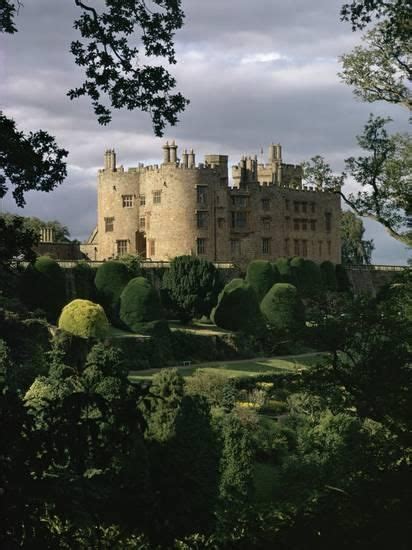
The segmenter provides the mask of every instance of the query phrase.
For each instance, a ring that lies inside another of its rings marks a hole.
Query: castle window
[[[232,228],[244,229],[247,225],[247,213],[243,211],[238,211],[240,212],[233,212],[231,213],[232,219]]]
[[[264,233],[265,232],[270,232],[271,226],[271,219],[269,218],[262,218],[262,224]]]
[[[305,231],[307,230],[307,219],[302,219],[301,222],[302,226],[302,230]]]
[[[120,256],[127,254],[128,250],[128,241],[126,240],[118,240],[116,241],[117,249],[117,255]]]
[[[208,212],[206,211],[198,211],[197,214],[197,228],[207,228],[208,224]]]
[[[145,217],[140,217],[139,220],[139,228],[142,230],[146,229],[145,228]]]
[[[240,256],[241,252],[240,244],[240,240],[238,239],[234,239],[230,240],[230,245],[231,255],[234,256]]]
[[[284,242],[284,255],[288,257],[290,254],[290,245],[289,240],[287,237]]]
[[[305,202],[303,202],[301,203],[302,207],[302,212],[305,213],[307,212],[307,203]]]
[[[307,258],[308,252],[307,240],[302,240],[302,256]]]
[[[299,256],[300,254],[299,240],[294,239],[294,254],[295,256]]]
[[[150,239],[148,242],[148,250],[149,254],[148,254],[150,258],[154,257],[155,255],[155,241],[154,239]]]
[[[153,204],[157,204],[161,203],[161,191],[159,190],[153,192]]]
[[[262,238],[262,254],[270,254],[271,252],[271,239],[269,238]]]
[[[331,254],[331,241],[327,241],[327,247],[328,255],[330,258]]]
[[[295,201],[294,204],[294,210],[295,212],[299,212],[300,210],[300,203]]]
[[[217,222],[218,224],[218,228],[222,229],[223,227],[224,229],[225,223],[225,218],[218,218]]]
[[[323,244],[322,241],[319,241],[318,244],[318,254],[321,259],[322,255],[323,250],[322,252],[323,245],[322,247]]]
[[[300,220],[298,219],[294,219],[294,230],[297,231],[300,229]]]
[[[288,230],[290,230],[290,218],[288,215],[286,218],[285,216],[285,222],[287,231]]]
[[[200,255],[205,254],[206,252],[206,239],[204,238],[198,238],[197,241],[197,254]]]
[[[145,206],[146,202],[145,195],[141,195],[140,194],[139,199],[140,206]]]
[[[310,225],[311,231],[316,231],[316,220],[310,220]]]
[[[205,186],[198,186],[197,189],[197,203],[202,205],[207,204],[207,187]]]
[[[133,195],[122,195],[122,204],[123,208],[129,208],[133,207]]]
[[[331,231],[331,223],[332,215],[330,212],[326,212],[325,215],[325,223],[326,231],[329,232]]]
[[[232,196],[231,198],[233,206],[238,207],[242,207],[244,208],[248,206],[248,197],[246,196]]]
[[[311,205],[311,212],[314,213],[315,213],[316,209],[316,206],[314,202],[312,202]]]
[[[104,218],[105,224],[105,232],[112,232],[114,229],[114,217],[106,217],[108,218]]]
[[[285,209],[288,210],[290,209],[290,202],[289,200],[285,200]]]
[[[269,210],[270,208],[270,200],[267,198],[265,198],[261,200],[262,205],[262,209],[265,210]]]

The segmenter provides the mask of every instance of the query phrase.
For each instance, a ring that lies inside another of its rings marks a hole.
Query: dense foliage
[[[182,256],[173,258],[169,270],[165,272],[163,279],[163,287],[167,292],[169,298],[180,316],[182,320],[189,320],[193,318],[200,318],[204,315],[209,316],[214,305],[216,304],[218,295],[222,287],[219,272],[215,266],[210,262],[202,258],[189,256]]]
[[[159,297],[157,293],[148,280],[143,277],[137,277],[130,280],[122,292],[120,298],[120,319],[127,327],[133,331],[138,332],[142,324],[161,319],[163,315]]]
[[[259,305],[256,294],[253,289],[248,283],[241,279],[234,279],[227,284],[219,295],[217,304],[212,313],[211,317],[214,323],[218,326],[225,329],[258,335],[264,333],[264,324],[262,316],[259,309]]]
[[[88,300],[81,299],[77,299],[72,301],[64,307],[59,319],[58,324],[59,328],[77,336],[85,338],[96,338],[101,339],[108,335],[109,325],[105,312],[101,306]]]
[[[119,321],[119,316],[120,296],[123,290],[132,277],[128,268],[124,263],[116,261],[107,261],[98,267],[95,277],[95,285],[97,292],[97,296],[99,301],[104,308],[111,321],[115,323]]]
[[[256,260],[249,263],[247,268],[246,279],[256,293],[259,303],[274,284],[279,281],[280,276],[275,266],[268,261],[262,260]]]
[[[355,264],[355,265],[371,263],[372,252],[374,248],[373,240],[366,240],[363,238],[365,230],[363,224],[362,219],[358,217],[351,211],[344,211],[341,215],[341,231],[342,263],[346,265]]]
[[[329,291],[337,291],[337,285],[336,270],[335,265],[329,261],[325,261],[320,264],[321,275],[322,277],[323,288]]]
[[[304,307],[296,288],[292,285],[285,283],[277,283],[271,288],[262,301],[260,307],[263,314],[269,325],[279,333],[297,336],[302,330],[304,326],[305,316]]]

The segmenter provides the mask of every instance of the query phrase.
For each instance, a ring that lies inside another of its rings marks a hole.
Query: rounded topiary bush
[[[120,319],[128,328],[136,332],[139,332],[143,323],[149,323],[161,319],[163,315],[159,297],[157,293],[148,280],[143,277],[135,277],[126,286],[120,296]]]
[[[227,330],[240,331],[247,333],[258,335],[264,332],[265,328],[264,321],[259,308],[259,304],[255,292],[250,284],[241,279],[234,279],[227,284],[219,295],[217,306],[213,309],[211,317],[213,322],[218,326]]]
[[[337,291],[337,281],[336,277],[335,266],[331,261],[325,261],[320,264],[320,266],[322,277],[323,285],[327,290],[332,291]]]
[[[274,284],[279,281],[279,273],[275,266],[268,261],[262,260],[256,260],[249,263],[247,268],[246,279],[255,292],[258,299],[259,303]]]
[[[119,319],[119,306],[120,296],[123,290],[132,277],[128,268],[124,263],[116,261],[108,261],[99,266],[96,273],[95,280],[95,285],[97,292],[97,297],[99,302],[105,309],[110,319],[116,324]]]
[[[292,285],[285,283],[276,283],[269,291],[261,302],[260,308],[269,325],[274,329],[280,332],[292,333],[301,331],[305,323],[305,315],[304,306],[299,296],[297,289]]]
[[[278,280],[285,283],[294,284],[294,275],[291,268],[290,263],[290,259],[285,257],[280,257],[272,264],[274,268],[277,271],[279,279]]]
[[[309,297],[318,294],[323,289],[322,281],[322,277],[319,265],[312,261],[299,257],[295,257],[290,260],[290,266],[292,273],[292,279],[295,285],[303,297]]]
[[[55,322],[66,300],[65,281],[65,276],[63,271],[57,262],[53,259],[47,256],[42,256],[37,258],[34,263],[28,265],[21,279],[21,296],[24,303],[29,307],[33,309],[40,309],[44,310],[49,321]]]
[[[58,324],[59,328],[80,337],[87,338],[102,338],[106,337],[109,331],[109,324],[105,312],[101,305],[92,302],[88,300],[76,299],[71,302],[64,307],[59,319]]]
[[[74,278],[75,290],[75,294],[76,298],[92,300],[92,301],[96,299],[96,290],[94,285],[94,281],[96,270],[91,267],[87,262],[83,261],[77,263],[73,269],[72,272]]]

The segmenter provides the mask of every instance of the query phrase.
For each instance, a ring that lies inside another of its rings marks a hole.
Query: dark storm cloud
[[[344,158],[356,153],[355,135],[360,133],[370,111],[394,115],[393,129],[406,130],[406,116],[401,110],[383,105],[366,105],[355,100],[349,88],[342,84],[336,74],[339,69],[337,56],[353,47],[359,37],[350,32],[349,25],[339,22],[341,0],[291,1],[258,0],[254,2],[243,0],[187,0],[183,2],[186,15],[185,26],[176,36],[178,64],[170,68],[178,80],[178,89],[192,101],[177,127],[167,130],[167,138],[177,138],[179,145],[194,147],[199,161],[207,152],[222,152],[230,155],[234,163],[242,153],[256,153],[273,141],[282,141],[285,161],[299,162],[316,154],[323,154],[337,170],[342,169]],[[117,148],[119,162],[127,166],[160,161],[162,140],[153,136],[149,116],[141,113],[116,112],[110,127],[99,127],[87,100],[71,102],[66,95],[67,90],[81,83],[82,73],[74,64],[69,49],[70,41],[78,36],[71,25],[78,10],[71,1],[36,0],[24,4],[18,19],[19,34],[0,37],[0,87],[1,107],[25,129],[45,128],[55,135],[60,144],[69,150],[69,177],[61,188],[49,194],[30,193],[24,213],[49,219],[58,218],[70,227],[73,236],[84,239],[95,224],[95,172],[102,163],[103,152],[108,146]],[[375,237],[379,261],[386,257],[388,262],[404,261],[405,251],[372,224],[368,226],[368,237]],[[15,209],[10,196],[3,200],[3,209]]]

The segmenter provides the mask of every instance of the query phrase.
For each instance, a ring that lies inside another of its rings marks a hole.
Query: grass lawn
[[[185,377],[191,376],[199,367],[207,372],[220,372],[228,377],[255,376],[287,371],[291,372],[304,368],[313,364],[320,360],[325,354],[319,353],[311,353],[313,354],[294,355],[279,357],[234,361],[207,363],[201,363],[191,366],[178,366],[179,372]],[[149,379],[162,369],[148,369],[150,370],[132,371],[129,376],[130,381]]]

